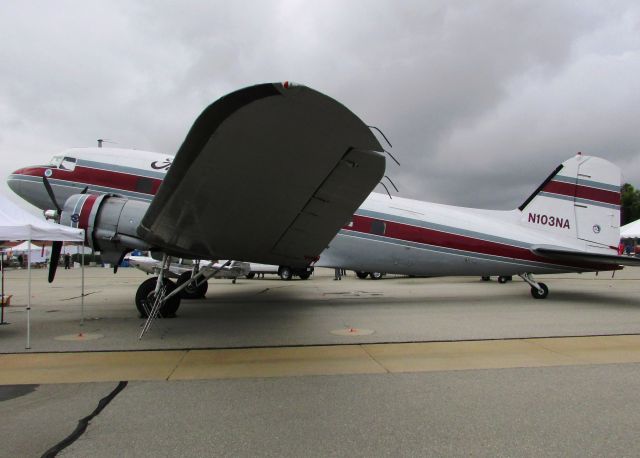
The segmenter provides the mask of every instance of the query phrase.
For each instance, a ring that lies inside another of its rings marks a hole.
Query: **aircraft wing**
[[[535,245],[531,247],[531,251],[541,256],[560,261],[564,261],[572,263],[577,263],[600,264],[609,266],[613,265],[640,266],[640,258],[616,255],[612,255],[573,250],[561,247],[557,247],[549,245]]]
[[[202,259],[235,259],[296,267],[306,266],[319,255],[384,175],[385,161],[381,146],[368,127],[348,109],[329,97],[307,87],[276,83],[257,85],[234,92],[213,103],[197,119],[178,152],[160,188],[138,228],[139,236],[169,253],[186,253]]]

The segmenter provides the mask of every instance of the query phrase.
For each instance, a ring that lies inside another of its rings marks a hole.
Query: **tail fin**
[[[523,225],[565,236],[573,237],[583,240],[595,248],[617,248],[619,240],[621,171],[618,167],[606,160],[597,157],[585,156],[579,154],[561,164],[519,208],[523,212],[520,220]]]

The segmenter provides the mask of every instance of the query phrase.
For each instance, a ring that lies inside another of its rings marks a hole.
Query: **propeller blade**
[[[56,210],[58,211],[59,216],[62,211],[55,198],[55,196],[52,188],[47,177],[43,175],[43,182],[46,190]]]
[[[59,241],[52,241],[52,248],[50,262],[48,277],[48,282],[52,283],[55,277],[56,272],[63,244],[63,242]]]

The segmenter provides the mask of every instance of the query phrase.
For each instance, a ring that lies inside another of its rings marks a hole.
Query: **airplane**
[[[164,252],[160,275],[139,285],[135,303],[142,316],[174,316],[181,302],[177,291],[213,273],[196,271],[189,281],[178,287],[165,277],[171,257],[199,259],[230,259],[278,265],[289,278],[294,273],[306,275],[314,266],[421,276],[521,276],[536,300],[548,296],[548,286],[534,279],[534,274],[620,270],[625,265],[640,265],[640,259],[618,256],[621,170],[607,160],[578,153],[558,166],[516,210],[502,211],[467,208],[425,202],[372,192],[385,176],[387,154],[373,130],[341,103],[308,87],[285,82],[261,84],[234,91],[208,106],[196,120],[176,155],[108,148],[71,149],[55,156],[50,164],[18,169],[9,176],[8,185],[19,195],[64,224],[86,229],[87,243],[114,264],[132,249]],[[52,282],[56,270],[52,262],[49,278]]]

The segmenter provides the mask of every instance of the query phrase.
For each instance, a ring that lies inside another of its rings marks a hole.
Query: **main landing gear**
[[[187,286],[183,289],[181,293],[181,297],[185,299],[197,299],[204,298],[208,289],[208,284],[207,279],[201,278],[199,282],[188,282],[192,277],[198,273],[196,272],[190,272],[188,271],[183,273],[178,277],[177,282],[177,287],[187,283]],[[233,281],[235,284],[235,279]]]
[[[202,283],[206,284],[207,280],[221,270],[230,265],[232,261],[230,260],[218,268],[208,267],[203,267],[184,282],[179,285],[174,284],[170,279],[165,278],[164,274],[170,264],[170,257],[164,254],[158,277],[148,279],[140,285],[136,294],[136,306],[142,318],[147,318],[139,336],[140,340],[151,326],[154,319],[158,317],[168,318],[174,317],[180,305],[180,293],[190,287],[197,292]]]
[[[521,273],[523,274],[518,274],[521,278],[531,286],[531,295],[536,299],[545,299],[548,295],[548,289],[547,285],[541,282],[536,282],[534,279],[532,274],[528,273]]]
[[[136,307],[139,313],[141,318],[147,318],[152,310],[157,297],[165,297],[177,289],[176,284],[167,278],[158,277],[153,277],[144,281],[139,287],[136,293],[135,300]],[[158,311],[158,316],[165,318],[172,318],[176,316],[176,312],[180,305],[180,295],[173,295],[161,305]],[[162,278],[158,292],[155,291],[160,278]]]
[[[382,278],[385,274],[381,272],[373,272],[355,271],[357,278],[361,279],[365,279],[369,276],[370,278],[374,280],[378,280]]]

